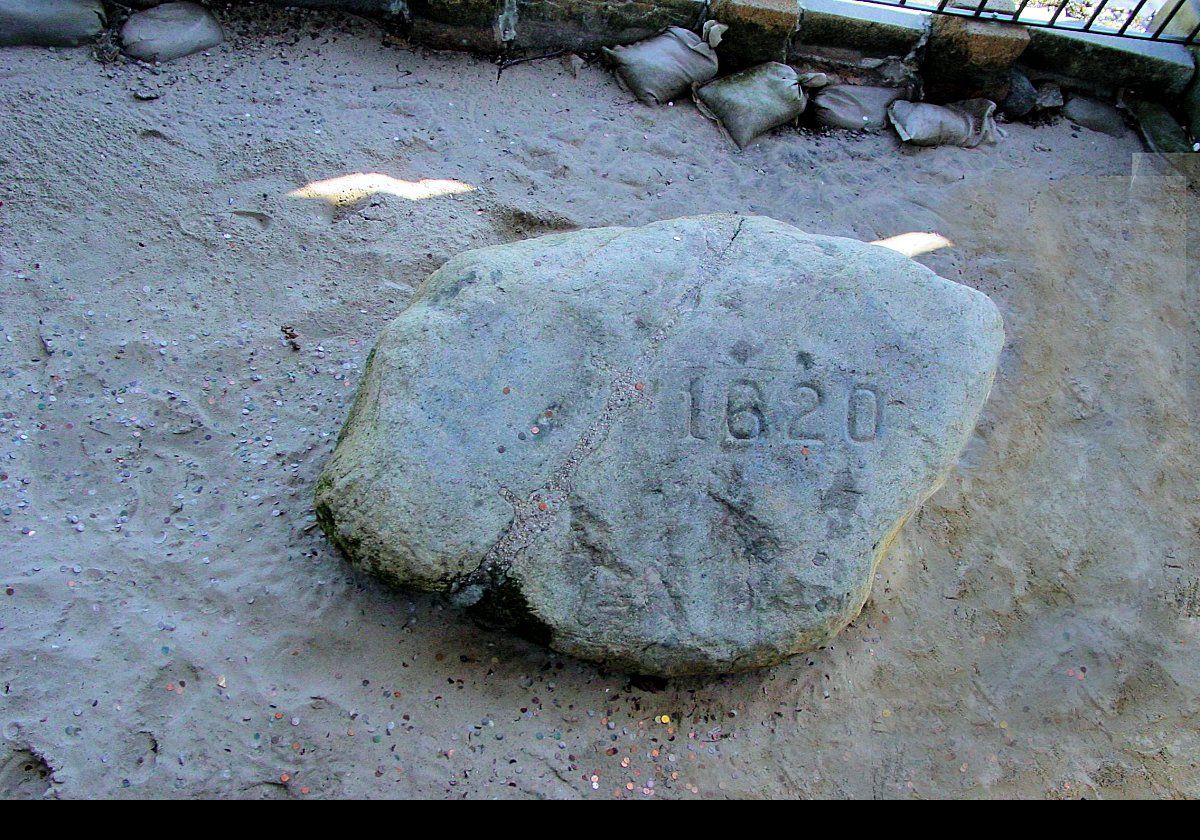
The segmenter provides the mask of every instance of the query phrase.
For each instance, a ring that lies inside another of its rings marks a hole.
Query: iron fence
[[[987,19],[1027,26],[1134,39],[1187,44],[1197,44],[1200,37],[1200,0],[1072,0],[917,0],[860,0],[864,2],[919,11]]]

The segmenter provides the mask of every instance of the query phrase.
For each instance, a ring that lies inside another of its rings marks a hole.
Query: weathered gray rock
[[[79,46],[95,39],[103,29],[105,21],[103,6],[100,0],[0,0],[0,46]]]
[[[1167,155],[1191,154],[1193,150],[1184,130],[1164,105],[1160,103],[1137,100],[1129,100],[1128,105],[1144,141],[1151,151]]]
[[[169,61],[217,46],[223,41],[223,32],[219,24],[207,9],[193,2],[173,2],[154,7],[131,16],[120,31],[123,50],[132,57],[146,61]]]
[[[1064,96],[1061,87],[1057,84],[1053,82],[1043,82],[1037,86],[1037,95],[1035,106],[1039,111],[1048,111],[1061,108],[1064,104]]]
[[[482,619],[520,628],[558,650],[629,671],[665,675],[731,671],[768,665],[826,642],[857,615],[869,592],[873,573],[906,520],[954,465],[989,390],[1003,336],[1000,316],[988,298],[891,251],[851,240],[811,235],[766,218],[718,215],[555,235],[464,253],[433,274],[380,337],[339,441],[316,489],[316,511],[323,528],[354,563],[394,584],[444,592]]]
[[[1009,84],[1009,92],[1003,103],[1002,109],[1005,115],[1013,119],[1023,118],[1032,112],[1037,105],[1038,97],[1037,90],[1025,74],[1015,68],[1010,71]]]
[[[1127,132],[1127,128],[1120,112],[1112,105],[1082,96],[1074,96],[1065,105],[1062,112],[1065,117],[1083,127],[1115,137],[1123,137]]]

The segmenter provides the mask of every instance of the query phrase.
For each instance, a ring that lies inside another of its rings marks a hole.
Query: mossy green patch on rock
[[[1188,49],[1177,43],[1141,41],[1084,33],[1061,31],[1031,26],[1029,45],[1021,58],[1023,64],[1070,78],[1082,80],[1110,93],[1123,88],[1149,99],[1164,101],[1181,95],[1192,80],[1196,63]]]
[[[944,102],[983,97],[1000,103],[1007,97],[1010,85],[1010,71],[1030,42],[1030,35],[1026,29],[1003,23],[953,15],[935,15],[921,68],[928,97],[935,101]]]
[[[800,23],[800,0],[717,0],[711,8],[710,17],[730,26],[717,48],[722,72],[738,70],[762,63],[786,61],[789,43]]]
[[[416,40],[434,47],[490,52],[502,48],[506,42],[501,25],[501,19],[505,4],[503,0],[409,0],[408,4],[411,15],[411,31]]]
[[[643,0],[513,0],[516,10],[514,48],[551,49],[558,48],[587,51],[618,44],[627,44],[654,35],[670,26],[696,28],[701,24],[707,4],[704,0],[662,0],[658,2]]]

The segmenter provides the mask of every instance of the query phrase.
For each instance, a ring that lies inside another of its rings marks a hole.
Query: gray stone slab
[[[1195,61],[1190,51],[1178,43],[1154,42],[1077,32],[1051,30],[1041,27],[1030,27],[1030,44],[1021,57],[1022,64],[1086,82],[1096,82],[1108,89],[1126,88],[1148,98],[1167,100],[1180,96],[1191,82],[1195,69]]]
[[[838,0],[801,0],[801,21],[795,40],[798,45],[825,45],[883,55],[904,56],[915,47],[924,35],[930,23],[930,13]]]

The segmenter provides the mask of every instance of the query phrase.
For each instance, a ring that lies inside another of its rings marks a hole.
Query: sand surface
[[[457,797],[1058,797],[1199,796],[1200,534],[1196,461],[1199,370],[1194,227],[1198,200],[1175,179],[1128,179],[1140,144],[1070,127],[1014,125],[996,148],[904,150],[895,138],[780,131],[738,155],[690,104],[653,110],[635,103],[597,66],[573,76],[557,59],[497,70],[484,60],[390,45],[365,21],[284,13],[227,19],[227,44],[155,70],[94,61],[89,50],[0,50],[0,791],[0,796]],[[395,593],[351,573],[314,525],[310,497],[375,337],[427,274],[460,250],[573,227],[640,223],[709,211],[759,212],[816,232],[866,239],[935,230],[956,244],[921,259],[945,276],[988,292],[1004,312],[1009,336],[992,398],[958,471],[910,524],[882,569],[865,612],[831,647],[763,672],[654,686],[476,628],[432,598]],[[357,172],[464,181],[477,191],[417,200],[381,193],[344,209],[286,194],[313,181]]]

